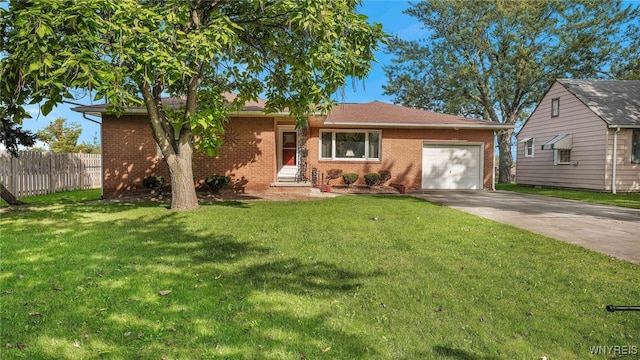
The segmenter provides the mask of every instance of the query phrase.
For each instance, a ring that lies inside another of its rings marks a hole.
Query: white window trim
[[[567,151],[571,152],[571,150],[569,149],[554,149],[554,165],[567,165],[571,164],[571,161],[563,162],[560,161],[560,151]]]
[[[318,154],[319,160],[329,161],[327,160],[336,161],[358,161],[362,162],[367,161],[381,161],[382,143],[382,130],[354,129],[320,129],[318,140],[319,142],[319,149]],[[342,158],[336,157],[336,133],[365,133],[365,158]],[[331,157],[322,157],[322,138],[323,133],[332,133]],[[378,157],[374,158],[369,157],[369,133],[378,133]]]
[[[527,139],[524,143],[524,151],[525,157],[529,158],[533,158],[535,153],[534,148],[535,150],[535,138],[531,137],[533,138]],[[528,143],[531,142],[531,146],[528,146]]]

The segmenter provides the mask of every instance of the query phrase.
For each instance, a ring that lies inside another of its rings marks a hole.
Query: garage
[[[424,143],[423,147],[422,162],[422,189],[482,189],[482,144],[440,144]]]

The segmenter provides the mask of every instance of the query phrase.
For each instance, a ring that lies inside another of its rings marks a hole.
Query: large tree
[[[612,68],[615,77],[622,80],[640,80],[640,14],[636,14],[639,15],[635,19],[625,30],[625,47],[622,52],[620,57],[614,61]]]
[[[21,128],[20,124],[13,122],[7,114],[6,105],[0,104],[0,142],[11,155],[16,157],[19,156],[19,147],[22,146],[29,147],[34,145],[36,140],[36,135],[28,131]],[[10,205],[22,205],[25,204],[6,188],[4,184],[0,183],[0,197]]]
[[[117,115],[128,106],[145,104],[151,128],[170,171],[172,194],[172,209],[195,209],[198,205],[193,181],[192,158],[195,148],[213,155],[220,142],[220,132],[228,110],[247,100],[263,95],[267,98],[267,111],[289,111],[302,126],[308,114],[330,110],[332,95],[344,85],[348,77],[361,78],[367,74],[379,41],[385,38],[380,24],[368,24],[366,17],[355,12],[357,0],[189,0],[58,0],[11,1],[7,12],[0,9],[0,36],[6,57],[0,61],[0,76],[3,80],[0,96],[2,101],[16,103],[11,116],[18,121],[26,115],[22,104],[43,102],[42,111],[46,114],[57,104],[82,89],[95,101],[106,99]],[[182,97],[185,105],[177,111],[164,107],[163,98],[169,95]],[[237,92],[236,104],[226,104],[221,95],[226,92]]]
[[[637,9],[622,8],[620,0],[579,0],[575,1],[549,0],[516,1],[510,0],[468,0],[464,1],[430,0],[413,4],[405,13],[418,18],[425,28],[424,37],[418,40],[391,39],[388,51],[395,56],[391,65],[385,68],[388,79],[385,94],[395,96],[395,102],[408,106],[477,117],[507,124],[515,124],[525,118],[556,78],[593,78],[610,76],[605,72],[621,49],[622,26],[637,19]],[[499,182],[509,182],[513,159],[511,149],[513,130],[506,130],[498,133],[499,161]]]

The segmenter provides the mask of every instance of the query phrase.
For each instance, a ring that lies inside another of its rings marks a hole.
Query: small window
[[[551,104],[551,117],[558,117],[559,115],[559,106],[560,98],[553,98]]]
[[[534,138],[531,138],[524,143],[525,157],[534,157]]]
[[[571,160],[571,150],[567,149],[561,149],[557,150],[554,150],[554,165],[559,165],[570,164]]]
[[[320,138],[320,159],[345,160],[380,160],[380,131],[321,131]]]
[[[632,138],[632,142],[631,161],[633,163],[640,163],[640,130],[633,130]]]

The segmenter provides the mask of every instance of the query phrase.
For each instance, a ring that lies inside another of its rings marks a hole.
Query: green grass
[[[496,184],[496,189],[501,190],[541,195],[582,201],[607,205],[640,209],[640,193],[620,193],[614,194],[610,193],[576,190],[563,189],[539,188],[523,186],[519,186],[514,184]]]
[[[90,201],[93,200],[99,200],[101,197],[101,189],[93,189],[89,190],[83,190],[63,192],[20,198],[20,200],[28,204],[70,204]],[[0,199],[0,208],[4,207],[8,207],[8,204],[4,201]]]
[[[634,305],[640,300],[638,277],[640,266],[414,198],[395,196],[345,196],[309,202],[280,202],[252,201],[207,203],[194,212],[172,212],[159,203],[68,204],[52,200],[47,204],[0,209],[1,248],[0,295],[0,358],[61,359],[483,359],[604,359],[603,355],[590,355],[590,346],[640,345],[640,316],[636,313],[606,313],[605,304]],[[168,295],[159,295],[161,290],[172,290]]]

